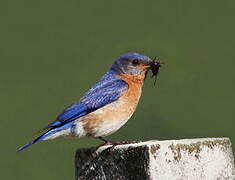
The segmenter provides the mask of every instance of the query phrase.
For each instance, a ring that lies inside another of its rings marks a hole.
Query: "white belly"
[[[104,137],[109,135],[115,132],[119,129],[128,121],[130,117],[124,119],[122,119],[115,121],[106,120],[95,128],[93,130],[93,136],[96,137]]]

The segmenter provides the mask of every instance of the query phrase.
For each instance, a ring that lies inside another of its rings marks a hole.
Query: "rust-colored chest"
[[[88,132],[89,135],[96,137],[109,135],[117,130],[123,125],[124,125],[134,112],[136,108],[140,98],[142,89],[143,81],[138,80],[138,81],[131,79],[130,78],[125,76],[121,76],[122,80],[126,82],[128,85],[128,89],[118,100],[107,105],[89,114],[82,118],[83,125],[84,129]]]

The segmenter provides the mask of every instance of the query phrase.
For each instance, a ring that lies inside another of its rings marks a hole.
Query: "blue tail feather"
[[[40,141],[45,139],[45,138],[50,136],[60,131],[71,127],[72,126],[72,122],[67,124],[66,124],[60,127],[59,127],[52,129],[51,129],[44,133],[43,134],[32,141],[19,148],[17,151],[18,152],[22,151],[34,144]]]
[[[42,140],[47,136],[45,135],[49,132],[46,132],[46,133],[42,135],[30,142],[19,148],[17,151],[18,152],[22,151],[32,145]]]

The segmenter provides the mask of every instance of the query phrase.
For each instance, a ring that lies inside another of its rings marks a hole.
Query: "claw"
[[[98,148],[102,146],[111,145],[113,145],[107,149],[111,149],[110,148],[114,149],[114,147],[118,145],[129,144],[138,143],[138,141],[116,141],[108,140],[102,137],[99,137],[97,138],[101,140],[105,142],[104,143],[98,146]]]

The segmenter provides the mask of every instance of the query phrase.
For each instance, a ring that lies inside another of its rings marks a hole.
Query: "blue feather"
[[[60,127],[49,130],[45,133],[38,137],[32,141],[19,148],[17,151],[18,152],[22,151],[34,144],[45,139],[45,138],[49,137],[62,130],[64,130],[72,127],[73,125],[72,121],[71,123],[66,124]]]
[[[23,150],[40,141],[45,139],[45,138],[55,134],[56,133],[67,128],[71,128],[73,124],[73,121],[108,104],[113,102],[117,100],[124,93],[128,90],[128,85],[122,80],[114,72],[110,71],[109,71],[102,77],[100,81],[99,81],[93,86],[91,88],[79,101],[73,104],[63,111],[56,119],[56,120],[46,126],[43,130],[49,129],[46,132],[37,138],[23,146],[17,150],[18,152]]]
[[[111,71],[109,71],[93,86],[91,88],[79,101],[71,105],[66,109],[57,117],[55,121],[46,126],[44,129],[58,127],[67,123],[75,120],[108,104],[115,101],[116,100],[128,89],[128,85]]]

